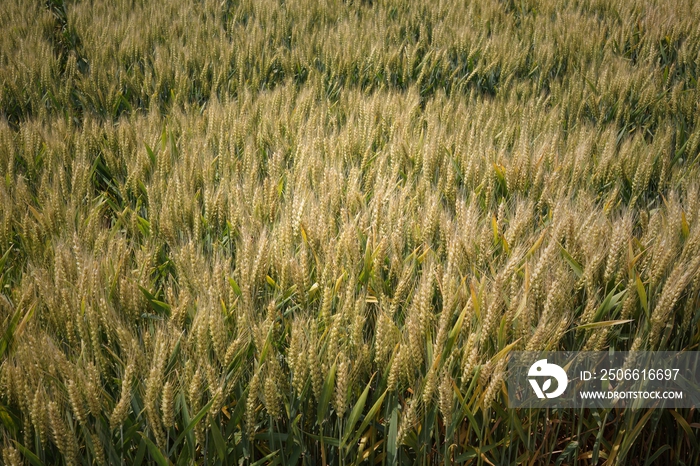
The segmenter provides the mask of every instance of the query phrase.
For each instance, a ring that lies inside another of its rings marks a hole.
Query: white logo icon
[[[528,379],[537,397],[541,399],[548,398],[555,398],[561,395],[565,390],[568,383],[568,379],[565,371],[559,366],[555,364],[551,364],[547,363],[547,359],[543,359],[535,362],[530,368],[528,374],[529,377],[548,377],[541,387],[535,379],[530,378]],[[548,392],[552,384],[552,378],[558,382],[556,388],[553,392]]]

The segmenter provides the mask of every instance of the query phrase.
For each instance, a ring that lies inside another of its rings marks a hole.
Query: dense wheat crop
[[[512,350],[698,350],[700,332],[700,1],[592,0],[311,2],[292,0],[114,1],[6,0],[0,6],[0,407],[2,460],[6,465],[171,464],[438,464],[698,464],[698,417],[696,410],[508,410],[504,380],[506,356]]]

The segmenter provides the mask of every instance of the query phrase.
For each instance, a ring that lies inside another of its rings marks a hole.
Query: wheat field
[[[694,410],[508,409],[504,379],[508,353],[517,350],[699,350],[700,325],[700,2],[689,0],[353,1],[5,0],[0,6],[0,403],[2,463],[6,465],[274,464],[687,465],[699,463],[700,415]]]

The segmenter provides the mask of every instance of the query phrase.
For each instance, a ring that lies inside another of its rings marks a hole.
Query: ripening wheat
[[[0,284],[0,413],[3,464],[360,464],[464,463],[487,464],[632,464],[636,461],[697,462],[697,412],[687,410],[650,417],[635,411],[506,411],[506,353],[515,350],[696,350],[700,339],[700,74],[700,3],[692,1],[554,0],[443,2],[422,1],[129,1],[9,0],[0,5]]]

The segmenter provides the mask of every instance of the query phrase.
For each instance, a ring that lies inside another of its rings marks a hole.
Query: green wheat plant
[[[508,409],[505,382],[509,352],[529,350],[639,350],[698,351],[700,330],[700,3],[691,0],[355,1],[6,0],[0,4],[0,459],[5,465],[292,465],[337,464],[608,465],[699,464],[700,418],[696,410]]]

